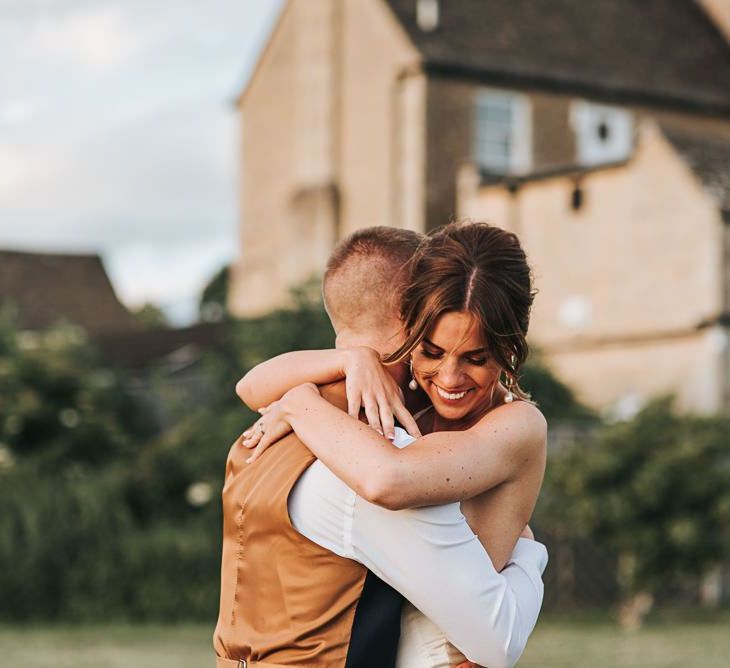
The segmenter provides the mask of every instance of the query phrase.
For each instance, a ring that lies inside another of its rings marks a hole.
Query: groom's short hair
[[[346,328],[361,332],[388,324],[399,315],[401,295],[406,282],[409,278],[408,264],[424,237],[415,231],[383,226],[374,226],[358,230],[341,241],[333,251],[327,263],[323,280],[323,295],[325,306],[336,331]]]

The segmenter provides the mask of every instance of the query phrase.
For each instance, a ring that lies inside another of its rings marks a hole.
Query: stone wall
[[[717,318],[723,307],[723,222],[718,206],[654,124],[643,124],[636,153],[627,165],[523,183],[515,192],[503,186],[469,188],[469,173],[462,173],[460,212],[473,218],[489,221],[519,234],[534,269],[538,290],[531,323],[531,341],[545,352],[548,363],[592,405],[605,409],[618,408],[628,392],[638,404],[661,392],[678,392],[682,407],[706,411],[718,410],[721,404],[724,333],[718,329],[699,329],[700,324]],[[575,188],[581,191],[581,207],[573,208]]]
[[[322,271],[329,254],[339,239],[364,226],[383,224],[423,229],[425,87],[417,53],[386,5],[379,0],[289,0],[240,100],[242,148],[240,251],[231,276],[230,309],[236,315],[256,315],[285,302],[290,288]]]

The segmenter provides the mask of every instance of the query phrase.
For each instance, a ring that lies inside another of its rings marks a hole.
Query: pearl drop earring
[[[409,361],[409,366],[411,370],[411,376],[412,376],[410,381],[408,384],[409,389],[412,391],[416,391],[419,387],[417,382],[414,376],[413,377],[412,364],[412,357]]]
[[[505,396],[504,401],[505,403],[509,403],[513,402],[514,398],[514,396],[511,390],[512,385],[512,381],[513,380],[509,379],[508,391],[506,395]]]

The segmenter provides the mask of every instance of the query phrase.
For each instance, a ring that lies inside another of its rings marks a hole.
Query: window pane
[[[509,126],[511,123],[512,118],[511,107],[502,107],[494,105],[496,106],[489,106],[484,109],[484,117],[490,122],[502,124]]]
[[[485,91],[477,94],[474,106],[474,125],[473,148],[475,158],[479,166],[498,171],[510,171],[518,162],[520,150],[514,143],[521,138],[515,134],[519,120],[523,119],[519,125],[524,136],[524,112],[520,117],[518,104],[520,100],[503,92],[489,92]]]

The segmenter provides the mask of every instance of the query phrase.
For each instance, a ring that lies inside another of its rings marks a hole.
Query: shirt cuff
[[[519,538],[509,559],[508,564],[515,563],[526,560],[533,563],[542,575],[546,567],[548,560],[548,553],[545,545],[537,541],[527,538]]]

